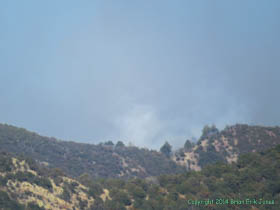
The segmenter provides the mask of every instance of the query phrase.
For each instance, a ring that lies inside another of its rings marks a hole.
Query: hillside
[[[220,162],[216,164],[207,166],[198,172],[192,171],[175,175],[163,175],[154,180],[144,181],[140,179],[133,179],[126,182],[119,180],[108,180],[104,182],[103,186],[109,189],[111,200],[106,201],[104,205],[109,206],[118,206],[118,208],[111,208],[115,210],[123,210],[130,205],[130,209],[139,210],[185,210],[210,209],[214,210],[245,209],[264,210],[262,209],[279,210],[280,192],[280,146],[261,153],[249,153],[240,157],[237,163],[228,164]],[[201,201],[200,204],[194,201]]]
[[[40,169],[31,159],[16,158],[6,153],[0,153],[0,209],[10,210],[21,209],[31,210],[34,209],[49,209],[53,210],[66,209],[82,209],[84,208],[89,209],[95,199],[90,195],[90,190],[89,188],[70,178],[60,174],[57,170]]]
[[[0,124],[0,151],[9,152],[16,155],[22,155],[32,158],[42,165],[52,168],[60,168],[72,177],[77,177],[85,173],[89,174],[90,177],[117,178],[121,178],[125,179],[133,177],[146,178],[166,174],[182,173],[185,170],[199,170],[209,164],[221,161],[229,163],[236,162],[240,155],[250,152],[259,152],[271,148],[280,143],[280,127],[251,126],[238,124],[233,126],[229,126],[220,132],[216,128],[206,127],[203,131],[202,135],[197,143],[190,143],[176,152],[169,158],[161,153],[156,151],[131,146],[129,147],[119,142],[115,145],[111,142],[107,142],[97,145],[64,141],[58,140],[54,138],[44,137],[24,129],[4,124]]]
[[[19,209],[25,210],[62,209],[72,210],[76,209],[109,210],[175,210],[221,209],[225,210],[232,209],[248,209],[261,210],[266,209],[275,210],[279,210],[280,190],[280,145],[265,152],[242,155],[236,163],[229,164],[219,163],[205,167],[201,171],[197,172],[193,171],[175,175],[164,175],[145,180],[137,178],[133,178],[128,180],[116,179],[108,179],[92,180],[88,175],[80,176],[77,181],[64,175],[59,169],[54,169],[50,170],[37,165],[36,162],[30,159],[21,157],[15,157],[6,153],[0,153],[0,209],[10,210]],[[199,205],[196,201],[201,201]]]
[[[168,158],[159,152],[151,150],[134,147],[127,147],[120,142],[118,144],[114,145],[110,142],[98,145],[61,141],[54,138],[43,137],[35,133],[27,131],[27,130],[4,124],[0,124],[0,151],[8,152],[17,155],[21,155],[32,158],[41,164],[53,168],[60,168],[72,177],[77,177],[84,173],[88,174],[92,177],[117,177],[121,178],[138,177],[142,178],[164,174],[179,173],[184,171],[184,167],[178,165]]]
[[[178,164],[186,167],[190,170],[195,170],[197,171],[209,164],[214,163],[218,161],[227,162],[227,163],[236,162],[241,154],[245,154],[251,152],[260,152],[268,149],[280,144],[280,127],[249,126],[241,124],[226,127],[223,131],[219,131],[214,127],[205,127],[202,135],[197,143],[193,144],[189,143],[183,148],[176,152],[172,158]]]

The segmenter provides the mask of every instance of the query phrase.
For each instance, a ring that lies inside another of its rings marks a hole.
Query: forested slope
[[[92,177],[118,177],[122,178],[137,177],[143,178],[163,174],[179,173],[184,171],[184,167],[180,166],[159,152],[153,150],[143,149],[136,147],[128,147],[119,142],[115,145],[111,142],[97,145],[71,142],[67,141],[61,141],[54,138],[43,137],[37,134],[24,129],[2,124],[0,124],[0,151],[10,152],[16,155],[23,155],[38,161],[42,164],[51,167],[56,167],[60,168],[68,174],[74,177],[79,176],[84,173],[88,173]]]
[[[89,176],[85,174],[79,177],[75,180],[64,175],[62,171],[58,169],[49,169],[38,166],[36,162],[28,158],[18,157],[5,153],[0,153],[0,209],[15,210],[13,209],[32,210],[37,209],[41,210],[46,209],[73,209],[112,210],[174,210],[219,209],[223,210],[232,209],[264,209],[279,210],[280,192],[280,145],[274,148],[260,153],[251,153],[241,156],[237,162],[232,164],[220,163],[207,166],[198,172],[192,171],[174,175],[163,175],[156,177],[144,179],[134,178],[128,180],[118,179],[93,179]]]

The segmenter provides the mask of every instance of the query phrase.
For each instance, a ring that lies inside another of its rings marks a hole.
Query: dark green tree
[[[166,156],[166,157],[170,157],[172,149],[172,147],[168,142],[164,142],[166,143],[160,148],[160,152]]]
[[[99,197],[98,197],[93,201],[95,202],[91,205],[90,210],[104,210],[104,204],[103,200]]]
[[[118,141],[116,144],[116,148],[125,147],[125,145],[122,141]]]
[[[187,151],[191,149],[194,145],[190,140],[186,140],[185,144],[184,145],[184,149]]]
[[[11,210],[16,210],[14,209],[22,210],[25,208],[20,204],[14,200],[11,200],[9,196],[6,192],[2,191],[0,191],[0,209]]]
[[[25,210],[45,210],[45,208],[39,206],[35,203],[34,202],[30,202],[30,204],[29,202]]]
[[[202,131],[202,135],[201,138],[205,138],[210,136],[219,132],[219,131],[214,124],[212,126],[206,125],[204,127]]]
[[[114,146],[114,143],[112,141],[108,141],[104,143],[104,145],[109,146]]]

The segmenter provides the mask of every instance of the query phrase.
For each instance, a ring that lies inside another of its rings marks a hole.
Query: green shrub
[[[4,191],[0,191],[0,209],[7,210],[24,210],[24,207],[22,205],[15,201],[10,199],[9,195],[5,192]]]
[[[25,210],[45,210],[45,208],[43,207],[38,206],[36,203],[32,202],[28,203],[28,204]]]

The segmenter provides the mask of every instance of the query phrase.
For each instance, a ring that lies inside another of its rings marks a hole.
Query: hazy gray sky
[[[21,1],[1,1],[0,6],[0,122],[20,126],[47,136],[53,136],[61,139],[95,143],[107,140],[130,142],[142,147],[158,148],[167,140],[176,147],[183,145],[185,140],[193,136],[199,137],[204,124],[216,124],[219,128],[236,123],[245,123],[267,125],[280,125],[280,42],[280,1],[276,0],[265,1],[251,0],[218,1],[212,0],[183,0],[167,1],[163,0],[119,1],[53,1]]]

